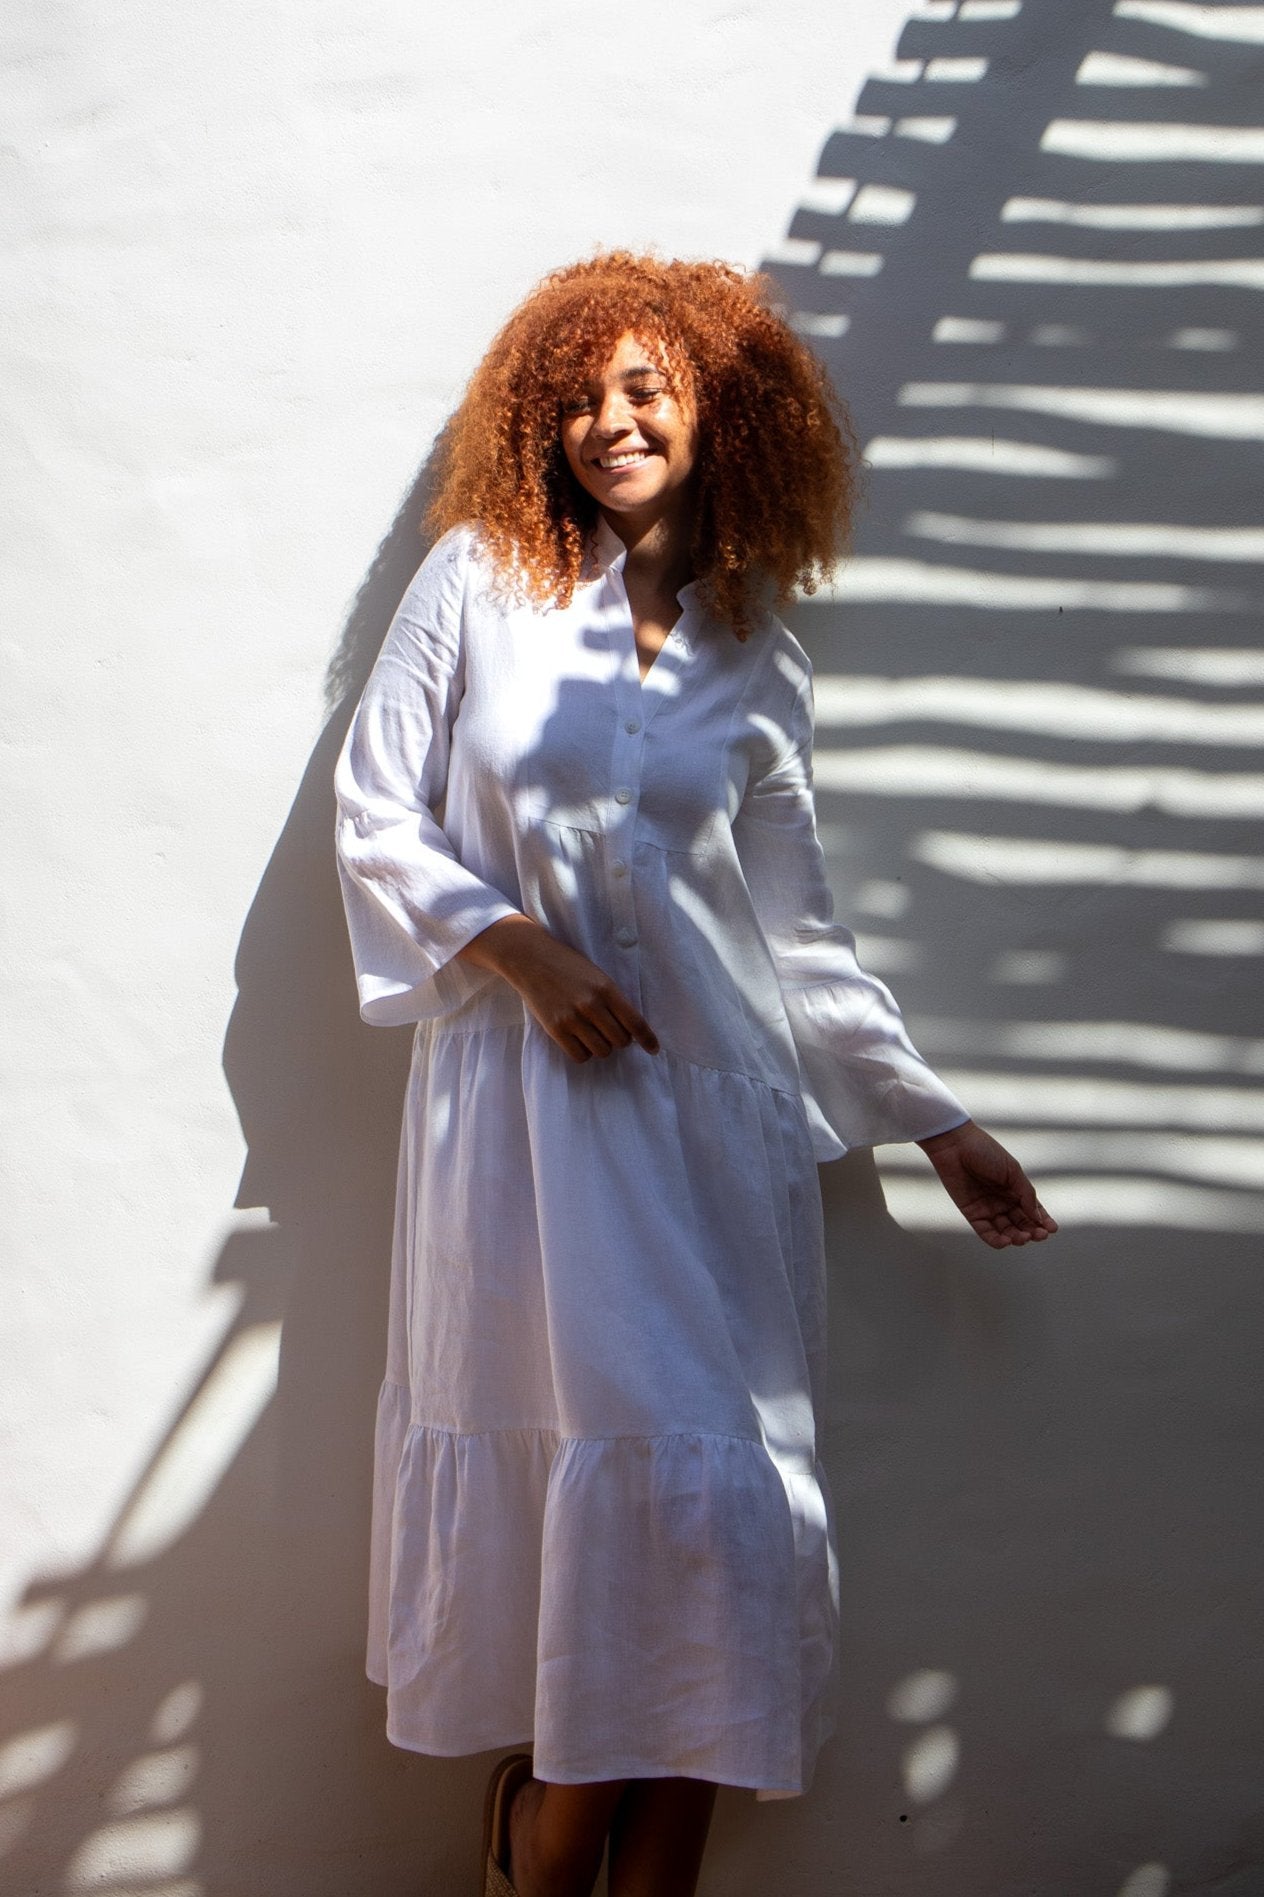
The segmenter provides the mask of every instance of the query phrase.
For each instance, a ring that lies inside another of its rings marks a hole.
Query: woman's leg
[[[591,1897],[614,1813],[627,1788],[624,1780],[579,1785],[563,1785],[531,1780],[515,1795],[509,1816],[511,1880],[519,1897]]]
[[[683,1777],[631,1781],[617,1807],[610,1828],[609,1897],[694,1897],[712,1815],[717,1787],[709,1782]]]

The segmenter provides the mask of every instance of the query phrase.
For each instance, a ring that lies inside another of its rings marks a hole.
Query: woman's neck
[[[691,554],[691,521],[662,515],[643,522],[628,514],[605,513],[606,522],[627,549],[623,570],[625,582],[664,596],[673,596],[694,577]]]

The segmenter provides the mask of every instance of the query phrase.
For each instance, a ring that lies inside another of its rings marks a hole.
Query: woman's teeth
[[[634,451],[625,453],[608,455],[600,457],[598,465],[604,469],[610,470],[633,465],[648,458],[648,451]]]

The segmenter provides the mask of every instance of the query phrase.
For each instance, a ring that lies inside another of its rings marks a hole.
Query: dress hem
[[[583,1771],[552,1767],[545,1782],[561,1784],[584,1784],[626,1779],[694,1778],[731,1789],[752,1791],[760,1800],[779,1801],[805,1796],[811,1778],[794,1787],[730,1775],[712,1775],[690,1770],[675,1770],[658,1762],[626,1758],[603,1762]],[[389,1744],[421,1756],[450,1759],[480,1756],[485,1753],[534,1748],[534,1734],[521,1732],[475,1744],[451,1745],[405,1736],[388,1716],[385,1729]],[[385,1687],[385,1682],[370,1669],[366,1677],[376,1686]],[[822,1745],[833,1735],[833,1725],[821,1732]]]

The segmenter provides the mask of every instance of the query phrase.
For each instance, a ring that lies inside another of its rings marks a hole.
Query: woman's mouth
[[[638,465],[649,458],[649,450],[636,450],[608,454],[598,457],[596,465],[605,471],[617,471]]]

